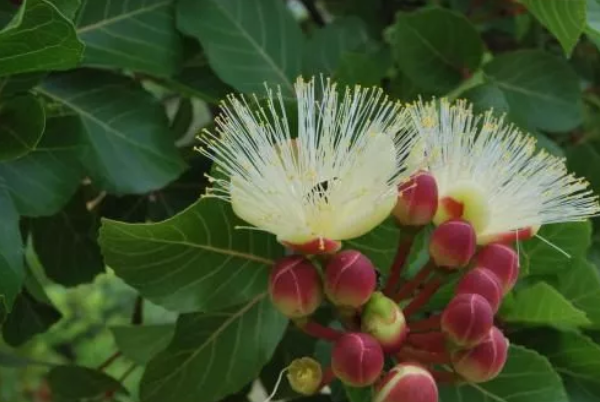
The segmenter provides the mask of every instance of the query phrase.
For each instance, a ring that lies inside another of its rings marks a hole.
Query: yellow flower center
[[[451,219],[463,219],[468,222],[473,226],[476,233],[482,233],[488,225],[490,221],[491,213],[488,200],[484,192],[480,186],[471,181],[460,181],[450,187],[441,194],[438,209],[433,222],[438,225]]]

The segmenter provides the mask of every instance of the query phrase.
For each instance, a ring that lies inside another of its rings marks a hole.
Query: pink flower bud
[[[492,308],[485,298],[477,294],[461,294],[454,297],[447,306],[442,314],[441,321],[441,328],[445,335],[455,344],[464,347],[470,347],[476,345],[482,341],[488,334],[493,325],[494,317],[494,313]]]
[[[489,381],[496,377],[502,370],[506,362],[508,352],[509,342],[498,328],[493,327],[483,341],[472,349],[460,350],[452,354],[452,362],[456,372],[468,381],[478,383]]]
[[[373,402],[438,402],[438,389],[435,381],[431,374],[425,369],[417,365],[410,363],[404,363],[396,365],[376,386]]]
[[[380,292],[375,292],[367,303],[363,308],[362,315],[362,330],[371,335],[378,341],[385,353],[395,353],[400,350],[405,339],[408,334],[408,329],[404,314],[398,305],[391,299],[385,296]]]
[[[457,269],[466,265],[474,255],[476,247],[476,235],[472,226],[467,222],[463,220],[449,220],[439,225],[434,231],[432,235],[429,247],[430,256],[437,266],[453,269]]]
[[[325,292],[332,303],[338,306],[345,307],[358,308],[368,301],[376,287],[376,274],[375,269],[372,263],[366,256],[355,250],[345,250],[333,256],[327,264],[325,276]]]
[[[420,226],[430,223],[435,215],[438,207],[438,190],[435,178],[430,174],[425,172],[421,172],[414,175],[406,182],[399,187],[399,192],[396,206],[392,213],[401,225]]]
[[[319,390],[323,377],[323,372],[320,364],[316,360],[309,357],[303,357],[292,361],[288,368],[287,378],[291,388],[296,392],[303,395],[312,395]]]
[[[319,274],[316,268],[309,260],[302,256],[295,255],[282,258],[276,262],[270,274],[269,289],[272,302],[283,314],[290,318],[298,318],[311,315],[319,306],[323,299],[323,294],[321,282]]]
[[[302,244],[295,244],[287,242],[283,242],[281,243],[296,252],[307,255],[328,254],[335,253],[341,248],[342,244],[340,241],[330,240],[332,239],[318,238]]]
[[[362,333],[348,333],[343,336],[334,344],[332,352],[332,369],[335,375],[343,382],[348,385],[359,387],[367,386],[373,384],[379,377],[383,369],[384,363],[384,355],[380,345],[374,338],[369,335]]]
[[[502,300],[503,294],[503,289],[499,278],[490,270],[484,267],[477,267],[464,275],[456,287],[456,294],[477,294],[484,297],[488,301],[494,312],[497,312]]]
[[[477,265],[484,267],[492,271],[500,281],[503,289],[503,293],[506,294],[513,288],[517,281],[519,276],[519,259],[517,253],[509,246],[498,243],[493,243],[482,248],[478,253],[476,257]]]

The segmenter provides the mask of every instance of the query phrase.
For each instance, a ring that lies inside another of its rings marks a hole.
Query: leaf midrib
[[[119,224],[113,225],[111,227],[123,234],[137,240],[148,242],[167,244],[173,245],[184,246],[201,249],[202,250],[249,260],[269,265],[273,265],[274,261],[270,259],[265,258],[255,255],[233,250],[234,249],[228,249],[206,245],[199,244],[186,241],[176,241],[146,237],[138,236],[118,226]],[[109,219],[108,222],[112,222]]]
[[[80,27],[77,27],[76,31],[79,34],[109,25],[113,23],[118,22],[125,19],[133,17],[137,15],[152,11],[157,8],[167,5],[172,2],[171,0],[167,0],[162,2],[151,5],[153,6],[143,7],[127,13],[121,14],[115,17],[104,19],[92,24]]]

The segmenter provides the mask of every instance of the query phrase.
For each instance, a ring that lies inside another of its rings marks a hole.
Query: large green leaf
[[[39,100],[32,95],[24,95],[11,99],[4,103],[0,103],[0,141],[3,145],[0,149],[0,160],[5,160],[14,159],[24,155],[34,149],[41,138],[44,130],[45,122],[45,115],[43,107]]]
[[[274,259],[282,255],[283,249],[276,241],[273,235],[247,230],[240,230],[233,228],[243,222],[233,215],[230,205],[220,201],[208,199],[199,201],[173,218],[154,224],[128,224],[104,219],[100,234],[100,242],[106,262],[123,279],[150,300],[169,309],[181,312],[214,311],[249,300],[266,289],[268,273]]]
[[[521,290],[516,293],[514,301],[507,310],[502,312],[502,318],[508,322],[514,322],[528,324],[551,326],[584,326],[591,323],[584,312],[578,309],[566,298],[554,288],[545,282],[539,282],[534,285]]]
[[[589,181],[592,188],[597,195],[600,191],[600,171],[595,167],[600,166],[600,144],[595,141],[587,141],[571,147],[567,149],[567,160],[569,168],[575,172],[580,176],[585,178]]]
[[[111,327],[111,330],[118,348],[125,356],[139,364],[145,365],[156,355],[165,349],[170,342],[175,331],[175,326],[171,324],[164,324],[160,325],[124,326]]]
[[[163,402],[169,400],[176,400],[180,402],[215,402],[230,394],[234,393],[256,377],[263,366],[269,361],[285,331],[287,319],[273,307],[265,292],[261,293],[246,303],[222,312],[183,315],[179,318],[174,339],[168,348],[149,362],[141,383],[141,400],[148,402]]]
[[[600,329],[600,275],[596,266],[584,258],[578,258],[573,263],[569,269],[560,272],[557,277],[555,283],[555,287],[575,306],[580,310],[585,312],[587,316],[592,322],[594,328]]]
[[[569,402],[559,375],[555,372],[547,359],[536,352],[513,344],[510,348],[507,363],[500,375],[494,380],[480,384],[473,384],[469,383],[457,386],[445,386],[440,388],[440,402],[530,402],[534,401],[545,402]]]
[[[597,0],[587,0],[587,6],[586,21],[587,23],[585,31],[586,35],[597,45],[595,46],[600,46],[600,2]]]
[[[61,315],[57,309],[52,306],[33,297],[27,290],[23,290],[20,295],[16,298],[13,309],[7,318],[2,328],[3,339],[11,346],[16,347],[21,345],[36,335],[44,332],[60,319]]]
[[[0,98],[8,98],[15,95],[22,95],[27,94],[30,89],[39,84],[45,73],[26,73],[24,74],[19,74],[0,78]]]
[[[72,73],[57,75],[45,81],[40,92],[69,108],[79,115],[83,124],[85,141],[89,146],[89,152],[83,157],[83,162],[96,186],[114,193],[143,193],[160,188],[177,177],[183,171],[184,165],[175,147],[164,111],[152,96],[130,80],[110,73],[87,70],[79,70]]]
[[[167,81],[168,85],[175,90],[191,97],[197,97],[209,103],[216,104],[225,98],[227,94],[233,92],[233,89],[222,81],[213,71],[204,59],[199,58],[190,61],[184,65],[183,69],[175,76],[171,79]]]
[[[358,47],[367,43],[369,39],[364,22],[360,19],[355,17],[346,17],[337,19],[314,33],[307,42],[304,50],[303,71],[307,74],[311,75],[326,74],[331,75],[337,70],[341,60],[345,53],[357,49]]]
[[[393,64],[390,50],[385,46],[380,48],[374,48],[362,51],[345,52],[342,56],[337,70],[335,76],[336,81],[341,84],[352,86],[357,84],[365,86],[380,86],[383,79]]]
[[[182,55],[181,39],[175,27],[174,0],[130,0],[125,2],[121,0],[84,0],[77,19],[77,33],[86,45],[84,60],[84,65],[124,68],[162,76],[169,76],[178,70]]]
[[[49,0],[25,0],[23,5],[11,21],[0,33],[0,76],[4,76],[19,73],[49,70],[63,70],[75,67],[81,59],[84,46],[78,39],[72,24]]]
[[[585,335],[575,332],[568,332],[546,329],[528,330],[518,334],[519,342],[538,351],[547,357],[553,365],[556,371],[562,375],[567,392],[571,398],[571,402],[597,402],[600,398],[600,376],[600,345]]]
[[[262,92],[266,81],[269,85],[279,85],[284,95],[291,95],[295,78],[300,73],[303,50],[303,42],[302,33],[297,23],[286,8],[285,3],[278,0],[249,1],[245,0],[179,0],[177,7],[177,25],[182,32],[199,40],[205,51],[211,66],[221,79],[238,90],[245,92]]]
[[[388,273],[394,260],[400,239],[400,231],[393,217],[390,217],[380,225],[368,233],[356,239],[350,240],[345,242],[347,248],[352,248],[360,251],[370,258],[380,272]]]
[[[84,174],[79,159],[82,151],[80,135],[80,124],[77,118],[66,116],[47,119],[45,133],[36,150],[16,160],[0,163],[0,177],[4,178],[7,187],[20,214],[30,216],[42,216],[55,214],[64,206],[75,192]]]
[[[577,42],[586,25],[586,0],[520,0],[536,18],[554,34],[561,44],[566,54],[569,55]]]
[[[99,225],[99,217],[86,209],[86,201],[81,191],[72,198],[67,206],[55,215],[32,220],[32,235],[35,250],[47,276],[54,281],[65,286],[74,286],[84,283],[92,282],[96,275],[104,271],[104,264],[97,241],[97,236]]]
[[[55,398],[61,402],[77,402],[83,400],[101,400],[109,393],[117,392],[126,393],[126,391],[120,383],[115,379],[99,371],[80,366],[67,365],[56,366],[47,374],[47,380],[51,390],[53,399]]]
[[[0,176],[0,219],[2,223],[0,225],[0,324],[5,316],[11,309],[15,299],[19,293],[25,276],[23,264],[23,249],[19,225],[19,216],[4,182]]]
[[[552,274],[570,267],[574,262],[576,257],[580,257],[585,255],[591,243],[591,224],[588,222],[577,222],[573,223],[567,223],[555,224],[543,226],[538,235],[545,239],[536,238],[519,243],[520,248],[521,266],[525,273],[533,275],[543,275]],[[556,247],[557,247],[564,252],[557,251]],[[555,247],[548,244],[549,241]]]
[[[519,120],[530,126],[551,132],[564,132],[572,129],[581,123],[582,117],[581,92],[577,75],[565,61],[551,54],[538,50],[522,50],[498,56],[484,66],[485,78],[496,85],[504,93],[512,114]]]
[[[441,94],[448,92],[460,83],[465,72],[472,72],[478,68],[482,60],[483,54],[483,43],[476,29],[464,15],[440,8],[428,8],[411,13],[398,13],[396,22],[388,32],[387,38],[391,45],[395,61],[403,72],[421,88]]]

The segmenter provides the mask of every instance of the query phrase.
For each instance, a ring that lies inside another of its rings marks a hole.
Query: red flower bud
[[[434,231],[432,235],[429,247],[429,252],[432,259],[438,266],[453,269],[457,269],[466,265],[474,255],[476,247],[476,235],[474,229],[468,222],[461,220],[450,220],[439,225]]]
[[[319,238],[310,241],[302,244],[295,244],[287,242],[280,242],[284,245],[296,252],[307,255],[324,254],[329,254],[337,252],[341,248],[342,242],[329,239]]]
[[[503,289],[499,278],[489,269],[482,267],[478,267],[465,274],[456,287],[456,294],[477,294],[484,297],[488,301],[494,312],[497,312],[502,300],[503,294]]]
[[[332,352],[332,369],[335,375],[343,382],[348,385],[359,387],[367,386],[373,384],[378,378],[383,370],[384,362],[384,355],[380,345],[374,338],[369,335],[361,333],[348,333],[343,336],[334,344]]]
[[[476,345],[482,341],[488,334],[493,325],[494,317],[494,313],[492,308],[485,298],[477,294],[461,294],[454,297],[447,306],[442,314],[441,321],[441,329],[450,340],[459,346],[468,347]]]
[[[484,267],[492,271],[500,281],[504,294],[508,293],[514,286],[518,280],[519,272],[519,259],[517,253],[509,246],[503,244],[495,243],[483,247],[478,253],[476,257],[477,265]]]
[[[379,342],[384,352],[389,353],[394,353],[399,351],[408,333],[408,329],[404,314],[398,305],[391,299],[386,297],[380,292],[375,292],[368,302],[363,308],[362,315],[362,330],[371,335]]]
[[[375,392],[374,402],[438,402],[438,391],[436,383],[431,374],[425,369],[417,365],[409,363],[404,363],[396,365],[377,385]]]
[[[345,250],[333,256],[327,264],[325,276],[325,291],[332,303],[338,306],[357,308],[363,305],[368,301],[376,287],[376,274],[374,266],[369,259],[359,252],[355,250]]]
[[[319,274],[316,268],[309,260],[302,256],[296,255],[283,258],[276,262],[271,272],[269,284],[269,290],[272,302],[283,314],[290,318],[298,318],[311,315],[319,306],[323,299],[323,294],[321,282]]]
[[[417,226],[425,225],[431,222],[436,213],[438,205],[438,191],[437,184],[434,177],[430,174],[425,172],[421,172],[414,175],[406,182],[399,186],[399,192],[396,206],[392,212],[400,224],[404,225]]]
[[[501,372],[506,362],[509,344],[509,342],[498,328],[493,327],[489,332],[485,339],[478,345],[471,349],[465,350],[459,350],[452,354],[452,362],[456,372],[468,381],[476,383],[485,382],[493,379]]]

